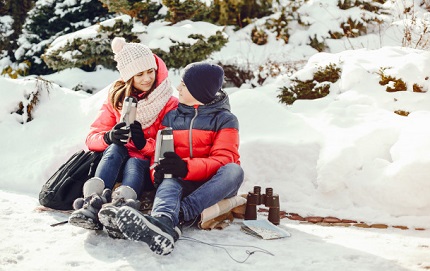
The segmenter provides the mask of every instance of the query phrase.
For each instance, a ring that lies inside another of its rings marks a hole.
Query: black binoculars
[[[257,216],[257,205],[263,204],[269,208],[268,220],[275,225],[279,225],[280,221],[280,213],[279,215],[280,210],[279,195],[273,193],[273,188],[266,188],[266,194],[261,194],[261,186],[254,186],[254,192],[249,192],[247,196],[247,200],[245,212],[245,220],[256,220]]]

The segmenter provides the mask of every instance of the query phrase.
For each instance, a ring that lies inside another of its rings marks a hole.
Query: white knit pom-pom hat
[[[152,68],[157,70],[157,66],[152,51],[146,46],[142,44],[138,43],[127,43],[124,38],[120,37],[115,37],[112,41],[111,46],[113,51],[115,55],[114,58],[117,62],[117,68],[120,73],[122,79],[126,82],[135,75],[141,72],[148,70]]]

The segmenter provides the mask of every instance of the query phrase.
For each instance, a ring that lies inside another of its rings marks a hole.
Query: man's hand
[[[164,172],[164,174],[171,174],[176,177],[179,177],[184,178],[188,173],[187,163],[183,160],[174,152],[165,152],[164,155],[164,159],[160,160],[160,167]]]
[[[157,165],[154,169],[154,187],[157,189],[160,184],[161,184],[164,179],[164,174],[165,174],[163,170],[161,169],[160,165]]]

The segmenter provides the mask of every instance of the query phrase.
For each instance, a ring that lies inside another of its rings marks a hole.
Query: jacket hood
[[[168,79],[168,71],[167,67],[165,63],[161,58],[154,54],[155,61],[157,65],[157,70],[156,87],[158,87],[167,77]]]
[[[199,105],[198,108],[199,114],[210,114],[216,112],[225,110],[230,112],[230,106],[228,94],[223,90],[222,89],[217,92],[216,97],[211,103],[203,105]],[[194,114],[195,110],[194,106],[190,106],[183,104],[179,103],[178,110],[180,113],[187,114]]]

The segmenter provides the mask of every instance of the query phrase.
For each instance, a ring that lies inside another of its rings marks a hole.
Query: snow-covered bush
[[[213,12],[211,12],[209,17],[209,21],[216,23],[220,25],[233,25],[238,28],[242,28],[251,23],[257,18],[261,18],[269,15],[273,12],[272,7],[274,2],[278,2],[278,0],[255,0],[251,1],[243,0],[214,0],[213,8]]]
[[[53,73],[53,70],[42,61],[41,56],[52,41],[65,34],[74,32],[102,21],[111,16],[98,0],[78,0],[74,1],[62,0],[50,0],[52,1],[39,0],[29,12],[23,27],[23,32],[18,40],[18,48],[15,52],[14,56],[17,62],[29,61],[31,64],[29,72],[37,75]]]
[[[255,19],[270,15],[273,12],[272,7],[274,2],[278,2],[280,0],[202,0],[162,0],[162,2],[167,8],[166,20],[175,24],[183,20],[202,21],[210,22],[219,25],[234,25],[237,29],[242,28],[251,23]]]
[[[139,1],[131,0],[118,0],[114,1],[106,0],[98,0],[106,7],[107,7],[110,12],[121,14],[125,14],[137,19],[146,25],[154,21],[163,18],[162,14],[159,14],[160,9],[163,7],[160,1],[148,0]]]
[[[5,74],[15,76],[25,74],[24,69],[28,69],[27,64],[25,64],[26,68],[21,67],[24,65],[14,64],[15,58],[14,53],[17,48],[17,40],[22,31],[22,26],[26,19],[27,13],[33,6],[33,0],[26,0],[16,1],[6,0],[0,2],[0,68],[1,74]]]
[[[145,33],[139,36],[140,40],[149,47],[152,51],[163,59],[168,67],[178,69],[192,62],[201,61],[206,60],[213,52],[218,51],[228,42],[228,36],[223,31],[223,27],[214,25],[206,22],[195,22],[186,20],[170,26],[167,22],[156,22],[152,23],[146,28]]]
[[[167,8],[166,20],[174,24],[184,20],[204,21],[207,16],[213,11],[213,7],[211,5],[210,1],[204,2],[200,0],[162,0],[162,2]]]
[[[298,23],[305,28],[308,35],[306,40],[301,41],[311,46],[320,52],[326,50],[327,46],[325,42],[328,39],[346,39],[355,38],[362,35],[376,31],[380,25],[389,20],[388,11],[383,5],[385,0],[327,0],[319,1],[307,2],[297,9]]]
[[[1,75],[7,75],[9,78],[14,79],[15,79],[21,76],[25,76],[29,74],[29,69],[31,65],[31,64],[28,60],[24,60],[22,63],[16,64],[10,63],[10,65],[5,65],[2,71],[1,70]],[[11,62],[9,61],[4,61],[7,62]]]
[[[52,83],[39,77],[38,78],[30,79],[30,81],[34,82],[34,89],[30,89],[26,91],[24,99],[20,101],[15,112],[10,113],[15,113],[21,116],[22,118],[20,121],[21,124],[29,122],[33,120],[33,113],[39,102],[40,98],[43,93],[48,93],[52,88]]]
[[[291,84],[287,87],[281,87],[281,94],[278,95],[280,102],[284,103],[289,105],[294,103],[298,99],[316,99],[321,98],[327,96],[330,92],[330,85],[338,81],[341,75],[341,69],[335,64],[331,63],[324,67],[318,67],[317,71],[313,75],[313,79],[303,80],[297,78],[293,78]]]
[[[97,65],[101,65],[112,70],[116,70],[116,64],[114,60],[110,42],[116,36],[124,37],[128,41],[140,42],[136,34],[131,31],[134,25],[133,21],[129,16],[125,15],[117,18],[108,20],[101,23],[61,37],[55,40],[48,48],[46,52],[42,57],[46,64],[53,70],[62,70],[75,67],[90,71],[94,71]]]
[[[178,41],[174,41],[175,45],[171,46],[168,52],[158,49],[151,50],[165,60],[166,64],[169,68],[176,68],[178,69],[184,67],[190,63],[195,62],[202,61],[208,58],[214,51],[218,51],[226,44],[227,40],[223,32],[218,31],[213,35],[206,37],[200,34],[193,34],[188,36],[188,38],[193,40],[193,43],[185,43]]]

